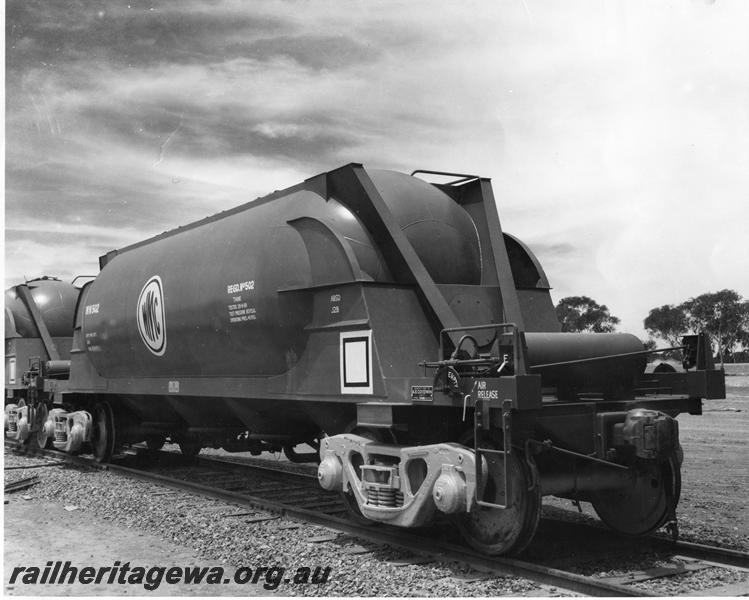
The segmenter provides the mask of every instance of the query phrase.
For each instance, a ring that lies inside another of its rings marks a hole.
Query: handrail
[[[71,281],[71,285],[75,285],[75,283],[78,279],[82,279],[87,278],[96,279],[97,275],[78,275]]]
[[[456,186],[476,179],[480,179],[480,177],[476,175],[465,174],[421,169],[412,171],[411,176],[418,174],[428,174],[449,177],[454,177],[459,178],[454,181],[448,182],[444,185]]]
[[[552,363],[529,365],[529,369],[533,369],[546,368],[591,362],[632,357],[665,352],[675,350],[681,350],[687,348],[687,346],[677,346],[669,348],[650,350],[639,351],[601,356],[590,357]]]

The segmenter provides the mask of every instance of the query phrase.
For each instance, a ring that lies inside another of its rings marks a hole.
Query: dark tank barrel
[[[526,334],[528,367],[531,373],[542,375],[542,386],[556,388],[559,399],[572,399],[576,394],[602,392],[606,398],[625,398],[633,396],[636,382],[644,372],[647,361],[645,349],[641,341],[633,335],[621,333],[561,333],[531,332]]]
[[[49,361],[57,377],[67,377],[67,368],[63,364],[69,365],[69,360],[76,309],[80,290],[71,284],[53,277],[43,276],[9,288],[5,293],[5,335],[6,351],[5,360],[6,386],[10,389],[5,398],[15,397],[23,387],[22,373],[31,368],[46,371],[41,364]]]
[[[501,237],[507,246],[504,271],[493,240],[486,213],[476,211],[476,197],[456,198],[453,190],[393,171],[366,170],[372,188],[357,191],[347,180],[328,179],[325,185],[303,184],[105,256],[103,270],[85,293],[82,327],[87,353],[96,371],[103,377],[187,377],[197,373],[204,377],[276,377],[290,372],[315,338],[311,333],[324,322],[335,331],[347,328],[343,313],[329,312],[323,320],[321,312],[342,310],[334,300],[340,297],[344,303],[365,302],[359,321],[365,329],[373,325],[373,312],[392,311],[376,332],[380,353],[396,352],[396,337],[405,332],[394,324],[405,319],[416,326],[399,305],[377,307],[380,300],[345,300],[346,293],[336,289],[313,300],[311,290],[357,283],[373,295],[378,286],[423,285],[421,302],[434,312],[442,325],[472,325],[522,319],[525,323],[530,371],[542,375],[543,386],[556,388],[560,396],[603,390],[607,396],[628,396],[645,363],[642,344],[633,336],[621,334],[584,335],[558,333],[545,275],[528,248],[511,236]],[[513,316],[513,293],[520,298],[520,312]],[[389,365],[386,377],[405,370]],[[402,254],[404,243],[415,257]],[[367,193],[371,206],[358,196]],[[372,214],[381,198],[380,214]],[[425,348],[423,339],[413,348]]]
[[[29,294],[44,322],[50,335],[54,337],[60,337],[71,336],[75,311],[79,290],[71,284],[52,277],[45,276],[22,284],[29,290]],[[13,331],[23,338],[38,338],[40,334],[34,315],[34,308],[30,306],[19,289],[19,285],[5,291],[6,327],[6,338],[9,332]]]
[[[307,345],[308,333],[305,329],[313,315],[312,303],[287,299],[282,291],[358,281],[388,284],[399,283],[398,263],[383,256],[382,244],[355,213],[334,194],[327,198],[309,189],[294,189],[269,201],[259,201],[116,253],[91,285],[86,296],[83,323],[89,355],[98,372],[105,377],[169,375],[176,378],[198,372],[206,376],[274,376],[290,369],[289,355],[299,355]],[[367,171],[374,185],[435,283],[450,285],[479,285],[481,278],[480,242],[470,215],[442,191],[419,179],[388,171]],[[133,318],[137,304],[138,319]]]

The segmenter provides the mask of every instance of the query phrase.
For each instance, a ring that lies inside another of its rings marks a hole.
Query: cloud
[[[6,19],[9,24],[7,43],[12,57],[15,50],[21,50],[29,61],[52,64],[63,64],[70,60],[94,61],[111,64],[121,68],[135,65],[172,64],[186,64],[243,55],[243,45],[238,41],[288,33],[289,26],[285,19],[244,9],[231,3],[181,2],[177,4],[166,2],[83,2],[50,3],[43,0],[24,0],[7,3]]]
[[[341,35],[333,36],[327,35],[287,35],[263,38],[247,43],[237,43],[234,47],[237,56],[262,60],[267,60],[271,57],[288,57],[300,65],[318,70],[325,69],[337,69],[374,61],[379,53],[375,48],[358,43],[354,39]]]
[[[353,161],[407,172],[419,167],[492,176],[504,229],[524,240],[538,254],[557,295],[589,294],[625,320],[624,328],[637,330],[650,307],[729,286],[749,297],[749,282],[738,275],[747,264],[739,225],[747,220],[745,191],[749,186],[749,87],[745,75],[749,41],[740,25],[749,10],[743,3],[656,5],[649,2],[465,2],[435,6],[425,2],[288,3],[283,1],[65,2],[13,0],[6,7],[6,169],[7,283],[20,272],[35,273],[37,266],[73,273],[78,262],[95,264],[95,255],[296,183],[312,175]]]

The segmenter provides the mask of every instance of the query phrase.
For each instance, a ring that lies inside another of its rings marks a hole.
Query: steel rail
[[[50,467],[55,466],[59,466],[67,463],[65,461],[57,461],[45,463],[26,466],[21,466],[9,467],[5,466],[3,467],[4,471],[26,469],[33,469]]]
[[[681,540],[673,541],[657,536],[651,539],[651,544],[686,557],[717,564],[734,567],[749,571],[749,552],[717,547]]]
[[[34,476],[18,480],[8,483],[4,485],[4,493],[11,493],[23,490],[28,488],[39,483],[39,476]]]
[[[711,563],[729,568],[733,567],[749,571],[749,552],[717,546],[713,546],[684,540],[676,540],[659,533],[654,533],[649,536],[641,538],[642,542],[649,550],[687,557]],[[616,532],[597,524],[577,522],[572,522],[547,517],[545,520],[554,522],[556,526],[574,528],[574,535],[603,536],[615,540],[630,541],[634,538]],[[559,535],[573,535],[570,531]]]
[[[616,585],[549,567],[542,566],[516,559],[488,557],[461,546],[435,540],[392,527],[374,528],[370,526],[357,525],[345,519],[290,504],[227,490],[223,490],[200,484],[118,465],[108,465],[108,470],[124,474],[133,478],[185,491],[196,492],[203,496],[261,509],[290,518],[334,529],[376,544],[385,544],[415,553],[429,556],[443,561],[463,563],[486,572],[504,576],[522,577],[537,583],[550,585],[590,596],[605,597],[622,597],[656,595],[626,586]]]
[[[146,481],[161,483],[170,487],[196,491],[204,495],[252,506],[319,525],[332,527],[359,537],[381,543],[388,543],[402,547],[413,552],[432,554],[446,560],[451,555],[458,555],[453,560],[475,565],[484,570],[489,569],[505,574],[521,576],[581,593],[588,593],[583,588],[595,579],[583,576],[584,583],[580,589],[564,585],[554,580],[542,581],[536,576],[539,570],[549,570],[556,575],[566,572],[508,558],[488,557],[461,546],[433,540],[399,528],[384,526],[378,531],[366,526],[359,526],[346,519],[266,498],[229,490],[222,490],[215,487],[112,463],[102,464],[88,458],[70,455],[61,451],[20,446],[15,442],[6,440],[5,447],[19,454],[62,458],[59,462],[45,463],[44,467],[71,464],[83,467],[116,472]],[[657,534],[645,539],[652,549],[676,554],[725,566],[749,570],[749,552],[681,540],[675,541]],[[291,479],[301,480],[306,483],[315,480],[314,476],[252,463],[237,462],[219,457],[198,456],[188,466],[218,466],[223,471],[229,471],[234,468],[274,475],[280,481]],[[623,537],[600,526],[583,523],[573,523],[575,527],[614,537]],[[607,586],[621,595],[630,588],[617,585],[611,586],[603,582],[603,587]],[[159,451],[173,458],[182,458],[178,452]],[[522,569],[530,569],[529,573],[524,574]],[[43,465],[33,465],[28,468],[37,468]],[[424,546],[415,546],[413,542],[418,542]],[[643,595],[639,589],[636,595]],[[501,563],[502,570],[497,569]],[[600,582],[595,585],[601,587]]]
[[[213,464],[217,463],[226,466],[241,467],[239,468],[247,467],[257,471],[271,473],[282,474],[291,478],[297,478],[307,480],[313,480],[317,483],[317,477],[314,475],[275,468],[268,466],[256,464],[255,462],[247,463],[235,461],[226,458],[214,456],[197,456],[198,463],[203,462]],[[177,452],[161,451],[167,454],[172,454],[180,456]]]
[[[651,595],[642,590],[615,584],[514,558],[498,557],[488,557],[463,546],[418,535],[410,531],[388,526],[377,527],[358,525],[346,519],[288,503],[223,489],[117,464],[100,464],[91,459],[68,455],[55,450],[43,450],[35,448],[19,448],[17,444],[6,442],[6,446],[21,454],[41,456],[67,456],[71,463],[79,466],[109,471],[143,481],[198,494],[203,496],[260,509],[297,520],[334,529],[376,544],[385,544],[420,555],[426,555],[442,561],[460,563],[487,573],[502,576],[523,577],[535,583],[553,586],[580,594],[602,597]],[[251,470],[255,469],[255,465],[243,465],[229,461],[216,461],[207,457],[200,457],[203,462],[222,462],[222,470],[231,464]],[[280,475],[285,475],[289,472],[260,467],[263,471],[271,470]]]

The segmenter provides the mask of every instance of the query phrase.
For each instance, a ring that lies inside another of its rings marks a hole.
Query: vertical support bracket
[[[514,323],[521,332],[525,332],[525,326],[519,299],[516,288],[506,247],[495,200],[491,186],[488,180],[481,179],[480,183],[484,209],[491,238],[491,244],[497,271],[498,283],[505,313],[505,320]]]
[[[512,482],[509,472],[509,458],[512,453],[512,400],[507,399],[502,402],[501,413],[503,440],[503,449],[499,449],[487,447],[481,440],[484,430],[490,428],[490,400],[477,400],[474,412],[474,444],[476,475],[476,504],[479,506],[498,509],[512,508]],[[504,504],[495,503],[482,500],[478,497],[483,491],[486,483],[483,477],[483,457],[486,453],[500,455],[503,460],[503,476]]]
[[[353,163],[329,173],[326,188],[329,193],[339,192],[337,197],[339,201],[360,218],[368,231],[379,244],[391,272],[402,282],[416,284],[420,297],[438,330],[456,328],[462,325],[459,321],[398,224],[395,218],[362,165]]]
[[[17,293],[28,309],[33,322],[37,329],[49,359],[53,361],[60,360],[60,355],[45,323],[42,315],[27,285],[23,284],[16,287]]]
[[[450,185],[442,185],[438,187],[455,198],[472,217],[476,225],[480,240],[482,251],[487,259],[482,267],[482,278],[485,285],[498,285],[503,307],[505,321],[515,323],[520,331],[525,331],[525,325],[520,302],[513,275],[510,261],[490,180],[478,177],[474,181],[457,186],[452,190]]]

